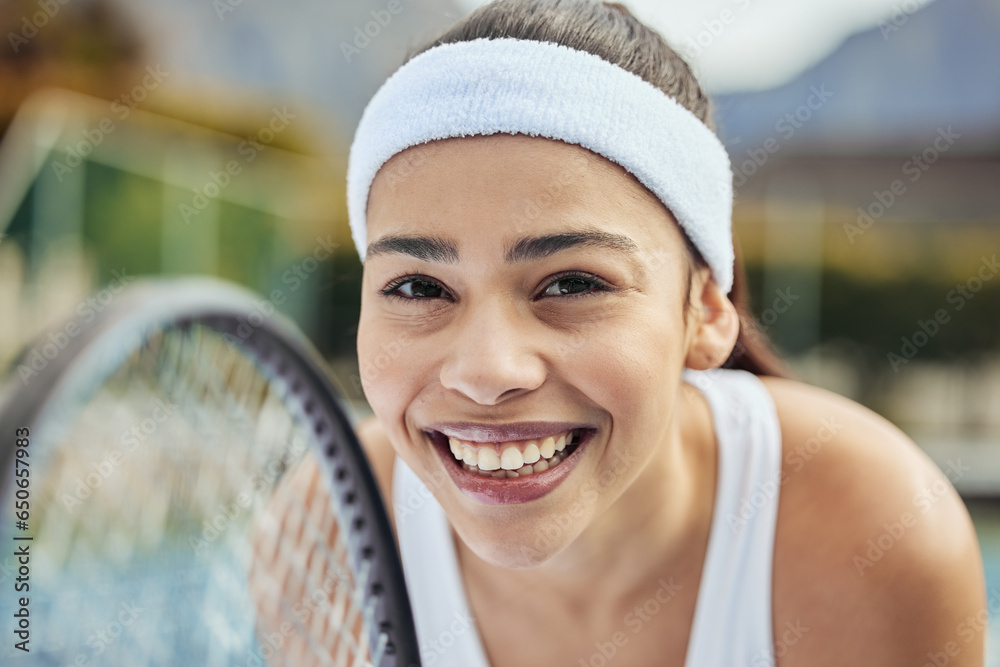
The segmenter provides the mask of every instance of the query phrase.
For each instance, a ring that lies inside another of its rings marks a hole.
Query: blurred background
[[[944,469],[966,500],[980,533],[991,592],[1000,586],[1000,368],[1000,0],[849,0],[824,4],[776,0],[632,1],[626,5],[664,34],[692,63],[716,101],[716,124],[733,160],[737,197],[733,220],[749,273],[756,320],[803,379],[856,399],[898,424]],[[298,323],[321,349],[351,400],[364,412],[354,353],[361,269],[347,226],[344,179],[351,136],[369,97],[413,49],[480,4],[474,0],[402,0],[399,14],[386,13],[387,0],[5,0],[0,7],[0,318],[0,367],[49,327],[71,318],[85,319],[135,277],[194,273],[220,276],[258,290]],[[45,359],[43,342],[11,373],[27,376]],[[1000,623],[992,622],[991,665],[1000,665]]]

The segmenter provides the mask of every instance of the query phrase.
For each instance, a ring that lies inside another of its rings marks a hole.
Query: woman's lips
[[[468,498],[484,504],[519,504],[540,498],[555,489],[572,471],[580,459],[581,453],[596,432],[594,428],[581,429],[579,440],[567,457],[555,466],[544,471],[514,478],[498,479],[480,472],[473,472],[463,469],[461,461],[456,460],[449,448],[447,437],[441,431],[433,432],[429,437],[454,483]],[[557,428],[568,427],[572,429],[579,425],[548,422],[545,430],[508,430],[502,433],[506,442],[514,439],[507,436],[529,433],[529,437],[540,437],[552,434],[554,424]]]

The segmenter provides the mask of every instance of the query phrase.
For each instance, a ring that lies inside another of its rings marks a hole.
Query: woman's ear
[[[735,307],[716,282],[708,269],[704,268],[693,275],[690,297],[690,305],[688,346],[685,367],[695,370],[707,370],[721,366],[728,358],[736,343],[739,332],[739,318]]]

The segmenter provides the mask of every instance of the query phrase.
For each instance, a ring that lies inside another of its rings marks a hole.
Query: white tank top
[[[754,375],[743,371],[718,369],[710,371],[685,371],[684,379],[703,392],[710,406],[718,444],[718,474],[712,524],[684,667],[716,667],[739,665],[766,667],[774,664],[772,624],[772,562],[781,469],[781,438],[775,407],[768,391]],[[393,504],[406,582],[415,619],[423,667],[490,667],[471,615],[447,516],[427,488],[398,456],[394,467]]]

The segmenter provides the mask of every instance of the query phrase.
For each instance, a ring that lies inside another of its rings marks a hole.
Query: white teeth
[[[504,469],[514,471],[519,469],[524,466],[525,462],[520,451],[512,444],[502,450],[502,455],[500,459],[500,466]]]
[[[555,452],[555,438],[549,435],[542,443],[539,448],[540,456],[547,459],[552,458]]]
[[[501,468],[492,470],[482,469],[476,465],[462,464],[462,468],[469,472],[477,473],[484,476],[489,476],[498,479],[510,479],[544,472],[557,465],[567,458],[568,454],[558,453],[550,460],[542,459],[531,465],[525,465],[517,470],[509,470]]]
[[[501,462],[499,457],[491,447],[479,448],[477,465],[481,470],[490,471],[500,470]]]
[[[463,469],[499,479],[510,479],[544,472],[558,464],[568,456],[566,447],[575,443],[572,431],[556,437],[550,436],[543,439],[504,443],[500,445],[501,453],[497,454],[496,445],[487,443],[467,442],[454,438],[448,438],[449,449]],[[525,446],[523,452],[519,448],[520,444]]]

